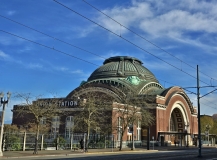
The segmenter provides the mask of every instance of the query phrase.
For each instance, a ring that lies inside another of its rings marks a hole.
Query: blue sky
[[[118,0],[111,0],[107,1],[97,0],[85,0],[90,4],[115,20],[112,20],[81,0],[58,0],[58,2],[66,6],[65,7],[52,0],[40,0],[34,1],[22,0],[18,1],[14,0],[2,0],[0,8],[0,90],[5,93],[9,90],[12,94],[11,100],[6,110],[6,115],[5,119],[6,123],[11,123],[12,114],[11,110],[14,104],[20,103],[21,101],[12,96],[18,93],[30,93],[35,96],[51,97],[55,95],[58,97],[65,97],[67,94],[80,85],[81,81],[86,80],[93,71],[100,66],[107,57],[124,55],[135,57],[142,60],[144,66],[151,70],[164,87],[176,86],[187,87],[196,87],[196,66],[199,65],[201,86],[213,85],[217,87],[217,49],[216,45],[217,37],[217,2],[214,0],[175,0],[171,1],[167,0]],[[201,99],[201,114],[206,114],[211,115],[217,112],[217,101],[216,103],[217,91]],[[201,96],[215,89],[213,88],[203,88],[201,91]],[[188,94],[195,106],[197,106],[196,95],[192,94]],[[23,26],[24,25],[41,32],[40,33]],[[196,93],[196,89],[188,89],[192,91]]]

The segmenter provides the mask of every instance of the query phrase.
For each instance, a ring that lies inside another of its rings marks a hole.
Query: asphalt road
[[[139,160],[143,159],[148,160],[157,160],[183,160],[183,159],[187,160],[200,159],[213,160],[217,160],[217,149],[215,148],[210,148],[208,149],[203,149],[202,152],[202,157],[198,157],[198,149],[188,150],[189,149],[184,150],[166,151],[154,151],[150,153],[138,151],[132,152],[122,152],[114,153],[116,152],[104,153],[91,153],[77,154],[71,155],[65,156],[67,155],[59,156],[49,156],[29,157],[23,157],[17,158],[15,159],[29,160],[87,160],[85,159],[92,160]],[[10,159],[14,159],[15,158],[8,158],[8,160]]]

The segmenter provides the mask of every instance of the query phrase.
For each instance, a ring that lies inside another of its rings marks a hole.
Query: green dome
[[[135,76],[139,78],[141,80],[149,81],[158,83],[158,81],[155,77],[153,73],[149,71],[146,67],[142,66],[142,62],[136,58],[132,57],[124,56],[117,56],[115,57],[111,57],[105,60],[103,64],[103,65],[98,68],[92,73],[88,79],[88,81],[97,80],[97,79],[114,78],[126,78],[131,76]]]

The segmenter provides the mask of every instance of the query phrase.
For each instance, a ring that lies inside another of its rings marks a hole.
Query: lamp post
[[[208,145],[206,146],[209,146],[209,135],[210,125],[206,125],[207,134],[208,140]]]
[[[3,134],[4,124],[4,117],[5,105],[8,104],[10,98],[10,94],[11,95],[9,91],[7,94],[7,99],[3,99],[4,95],[4,94],[2,91],[0,94],[1,102],[2,106],[3,104],[2,114],[1,121],[1,125],[0,140],[0,156],[3,156],[2,147]]]

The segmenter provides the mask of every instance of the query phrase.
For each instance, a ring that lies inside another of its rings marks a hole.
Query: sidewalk
[[[33,151],[7,151],[3,152],[3,158],[7,158],[26,157],[33,157],[46,156],[44,155],[49,156],[67,155],[78,154],[84,154],[84,153],[80,150],[44,150],[40,151],[39,149],[38,154],[33,154]],[[146,147],[140,148],[135,148],[135,150],[131,150],[130,148],[123,148],[122,151],[118,151],[120,150],[118,148],[96,149],[89,149],[85,154],[98,153],[101,154],[99,153],[111,152],[109,153],[115,152],[136,152],[134,151],[141,152],[153,152],[170,150],[174,150],[193,149],[197,149],[197,147],[193,146],[186,147],[174,146],[166,146],[158,147],[160,146],[155,146],[154,149],[154,151],[152,147],[150,147],[150,151],[149,149],[148,151]],[[205,148],[204,146],[203,148]]]
[[[120,150],[117,148],[110,148],[106,149],[88,149],[88,152],[84,153],[83,151],[79,150],[46,150],[40,150],[39,149],[38,154],[33,154],[33,151],[7,151],[3,152],[3,158],[9,158],[26,157],[32,157],[47,156],[51,156],[66,155],[81,154],[101,153],[106,153],[111,152],[109,153],[115,152],[134,152],[129,148],[123,148],[122,151],[118,151]],[[141,148],[136,148],[136,151],[148,151],[147,149]],[[149,150],[152,151],[153,153],[153,150]]]

